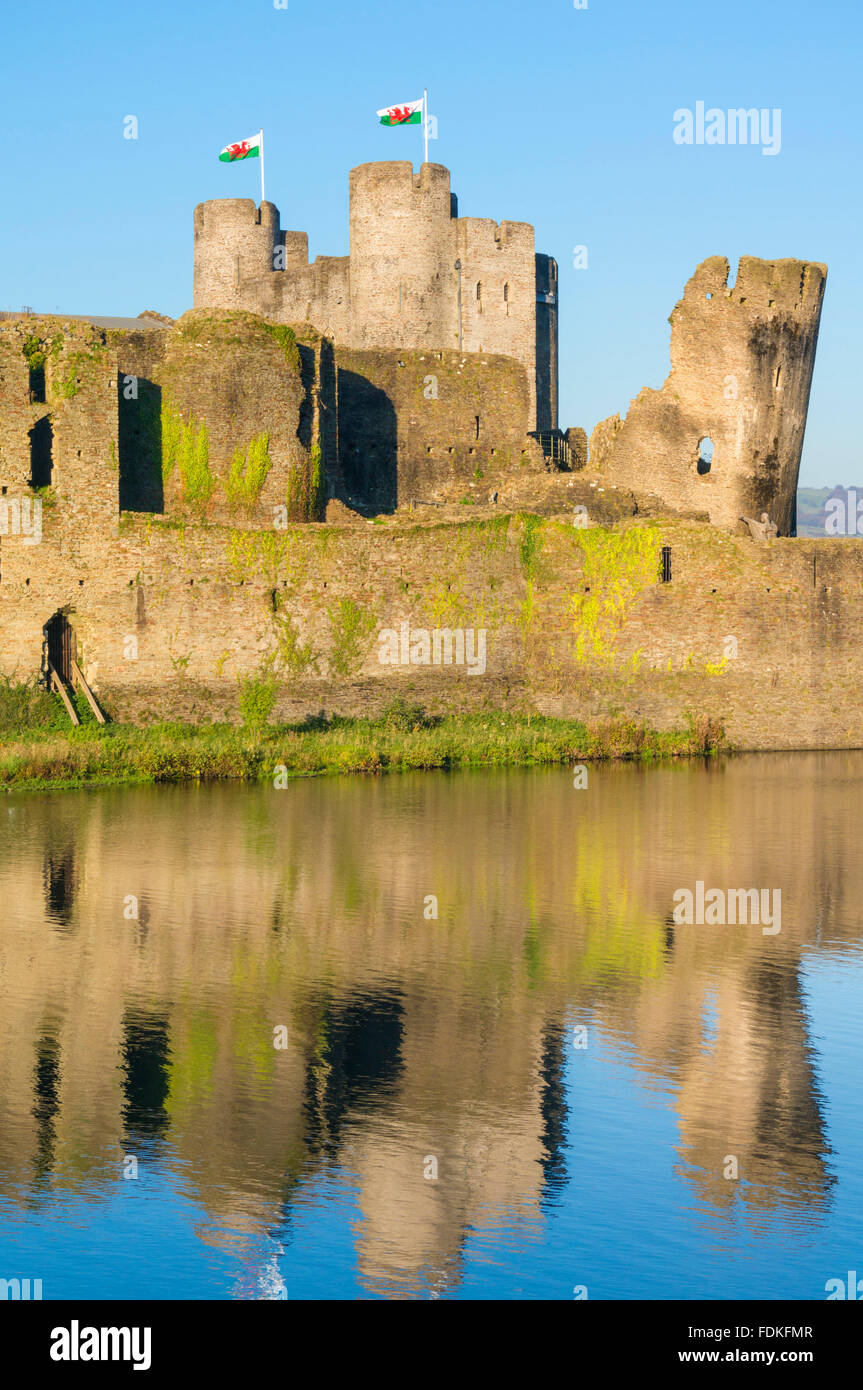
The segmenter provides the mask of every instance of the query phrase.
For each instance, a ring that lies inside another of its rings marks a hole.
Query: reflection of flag
[[[228,145],[218,154],[221,162],[231,162],[261,155],[261,131],[255,135],[245,140]]]
[[[423,99],[395,106],[377,111],[380,122],[383,126],[412,125],[422,123]]]

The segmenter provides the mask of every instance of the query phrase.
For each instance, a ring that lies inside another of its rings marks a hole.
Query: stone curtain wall
[[[59,515],[48,510],[42,545],[27,549],[19,538],[4,538],[0,609],[0,671],[23,679],[40,671],[42,625],[61,607],[73,623],[85,672],[116,717],[237,717],[237,677],[275,670],[280,683],[279,713],[292,717],[320,709],[369,714],[403,694],[432,710],[505,707],[589,718],[617,711],[662,728],[681,725],[690,714],[721,719],[732,742],[741,747],[860,747],[859,690],[863,669],[857,636],[863,616],[863,550],[853,541],[775,541],[760,545],[694,522],[655,520],[582,530],[568,522],[512,515],[433,525],[298,526],[282,532],[185,525],[143,516],[122,518],[119,537],[84,535],[70,547]],[[464,666],[381,665],[378,632],[407,622],[412,629],[486,629],[487,671],[470,676]],[[670,545],[672,580],[658,582],[661,545]]]
[[[766,510],[784,536],[794,532],[794,503],[826,274],[824,265],[790,260],[771,262],[742,256],[735,285],[728,287],[729,265],[723,257],[711,257],[698,267],[671,316],[671,373],[660,391],[645,388],[632,403],[624,421],[618,415],[598,424],[590,439],[590,465],[615,482],[655,493],[674,508],[704,511],[715,524],[733,528],[742,514],[758,518]],[[709,471],[698,472],[699,444],[707,436],[715,448]]]
[[[513,359],[500,356],[438,352],[352,350],[335,348],[340,488],[335,494],[345,501],[386,512],[397,505],[436,500],[457,486],[475,485],[482,497],[504,474],[545,467],[540,448],[527,435],[531,409],[530,383],[525,368]]]

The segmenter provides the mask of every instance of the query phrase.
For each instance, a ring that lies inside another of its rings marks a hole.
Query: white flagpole
[[[261,202],[265,201],[264,162],[264,149],[263,130],[259,131],[260,139],[260,161],[261,183]]]
[[[427,89],[424,89],[423,110],[424,146],[424,162],[428,163],[428,98]]]

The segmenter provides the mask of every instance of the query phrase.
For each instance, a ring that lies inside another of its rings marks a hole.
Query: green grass
[[[713,754],[725,746],[721,729],[709,720],[690,719],[688,728],[661,733],[625,719],[585,722],[539,716],[490,713],[435,717],[398,701],[379,718],[311,717],[299,723],[252,728],[225,724],[195,725],[163,723],[146,726],[86,724],[77,729],[48,721],[14,729],[4,725],[0,703],[0,789],[228,779],[272,780],[281,767],[291,776],[409,770],[523,766],[614,759],[645,760]]]

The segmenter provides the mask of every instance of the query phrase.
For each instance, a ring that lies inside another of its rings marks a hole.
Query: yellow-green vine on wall
[[[272,460],[269,453],[269,435],[266,431],[251,439],[246,452],[239,446],[233,453],[225,488],[229,504],[233,507],[252,508],[257,504],[267,477],[272,467]]]
[[[163,483],[169,481],[175,467],[179,468],[183,501],[191,506],[201,508],[209,501],[216,487],[216,480],[209,468],[209,433],[206,424],[196,422],[192,417],[186,422],[170,404],[164,403],[161,414],[162,461]]]
[[[646,587],[657,582],[659,571],[660,535],[658,526],[632,526],[622,533],[595,527],[579,532],[578,543],[583,555],[582,572],[584,591],[571,596],[569,608],[573,621],[574,653],[577,661],[597,660],[610,665],[614,662],[616,640],[625,622],[630,606]]]

